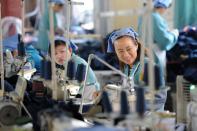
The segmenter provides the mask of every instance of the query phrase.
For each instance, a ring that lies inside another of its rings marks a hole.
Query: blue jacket
[[[167,51],[174,47],[177,41],[178,37],[179,36],[177,36],[171,32],[169,30],[167,23],[163,17],[157,12],[153,12],[152,14],[153,30],[153,42],[154,40],[153,50],[155,54],[155,62],[159,65],[160,65],[163,73],[165,76],[166,68],[166,51]]]
[[[178,37],[174,35],[174,34],[169,31],[168,30],[168,26],[166,21],[165,20],[159,13],[155,12],[153,14],[152,12],[153,32],[153,38],[154,42],[158,45],[161,50],[170,50],[175,45],[178,38]]]

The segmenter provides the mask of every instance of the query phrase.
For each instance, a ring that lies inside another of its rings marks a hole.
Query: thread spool
[[[22,37],[19,33],[18,35],[18,43],[17,47],[18,51],[18,56],[24,57],[25,55],[25,48],[23,40],[22,42]]]
[[[160,88],[163,84],[162,78],[163,78],[161,71],[161,68],[157,65],[154,66],[154,69],[155,79],[156,77],[155,82],[155,90],[159,90]]]
[[[145,63],[144,68],[143,80],[147,86],[148,84],[148,63]]]
[[[25,55],[25,49],[24,42],[20,41],[22,42],[19,42],[17,46],[18,50],[18,56],[24,57]]]
[[[122,90],[121,93],[121,104],[120,102],[121,106],[121,112],[119,112],[123,115],[125,115],[129,114],[129,106],[126,92]]]
[[[111,113],[112,111],[112,107],[108,96],[107,92],[103,91],[102,97],[103,99],[102,98],[102,103],[104,107],[104,109],[107,113]]]
[[[39,64],[41,64],[40,73],[41,78],[44,78],[45,70],[45,60],[44,59],[40,61],[42,62]]]
[[[144,114],[146,108],[145,103],[144,88],[142,87],[136,87],[136,111],[138,114],[138,115],[142,117]]]
[[[162,77],[161,69],[158,65],[154,65],[154,70],[155,84],[155,90],[158,90],[163,84],[162,80],[163,76]],[[146,63],[144,67],[145,68],[144,71],[144,75],[143,80],[147,86],[148,84],[148,80],[149,82],[148,75],[148,64]]]
[[[71,80],[73,80],[75,77],[76,70],[74,61],[72,60],[71,59],[68,63],[67,70],[67,77]]]
[[[44,78],[47,80],[51,80],[52,78],[52,74],[51,61],[47,60],[44,62]]]
[[[84,81],[85,77],[86,70],[86,66],[83,64],[78,64],[76,75],[76,80],[78,80],[80,82]]]

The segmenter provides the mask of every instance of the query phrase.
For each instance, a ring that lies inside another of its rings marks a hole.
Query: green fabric
[[[174,23],[176,28],[181,29],[188,25],[197,25],[197,0],[175,0],[175,10]]]
[[[96,88],[96,90],[100,90],[100,84],[99,84],[95,75],[95,74],[91,68],[90,69],[88,73],[87,82],[88,86],[90,84],[94,84]],[[78,56],[74,54],[73,53],[71,58],[75,63],[76,65],[81,64],[87,65],[87,62],[85,60]]]
[[[48,51],[49,43],[49,36],[48,36],[50,28],[49,15],[48,0],[45,0],[45,9],[42,17],[41,18],[39,25],[38,40],[38,45],[37,43],[36,48],[46,52]],[[54,16],[54,30],[57,26],[57,19],[55,13],[53,14]]]

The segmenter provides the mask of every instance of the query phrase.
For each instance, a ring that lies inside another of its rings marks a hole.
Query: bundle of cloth
[[[182,72],[180,72],[184,77],[184,78],[192,83],[197,83],[197,61],[196,63],[197,57],[197,27],[188,27],[187,30],[184,30],[180,32],[177,43],[171,50],[167,52],[167,54],[168,62],[175,61],[179,61],[181,65],[179,70]]]

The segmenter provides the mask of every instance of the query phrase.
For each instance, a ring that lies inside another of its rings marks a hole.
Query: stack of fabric
[[[174,48],[167,52],[168,63],[173,62],[177,62],[177,60],[180,65],[179,69],[175,69],[180,71],[176,71],[183,75],[185,79],[193,83],[197,83],[197,61],[196,63],[197,57],[197,28],[195,27],[189,27],[187,31],[182,31],[179,36],[178,41]],[[177,73],[175,76],[178,75]]]

